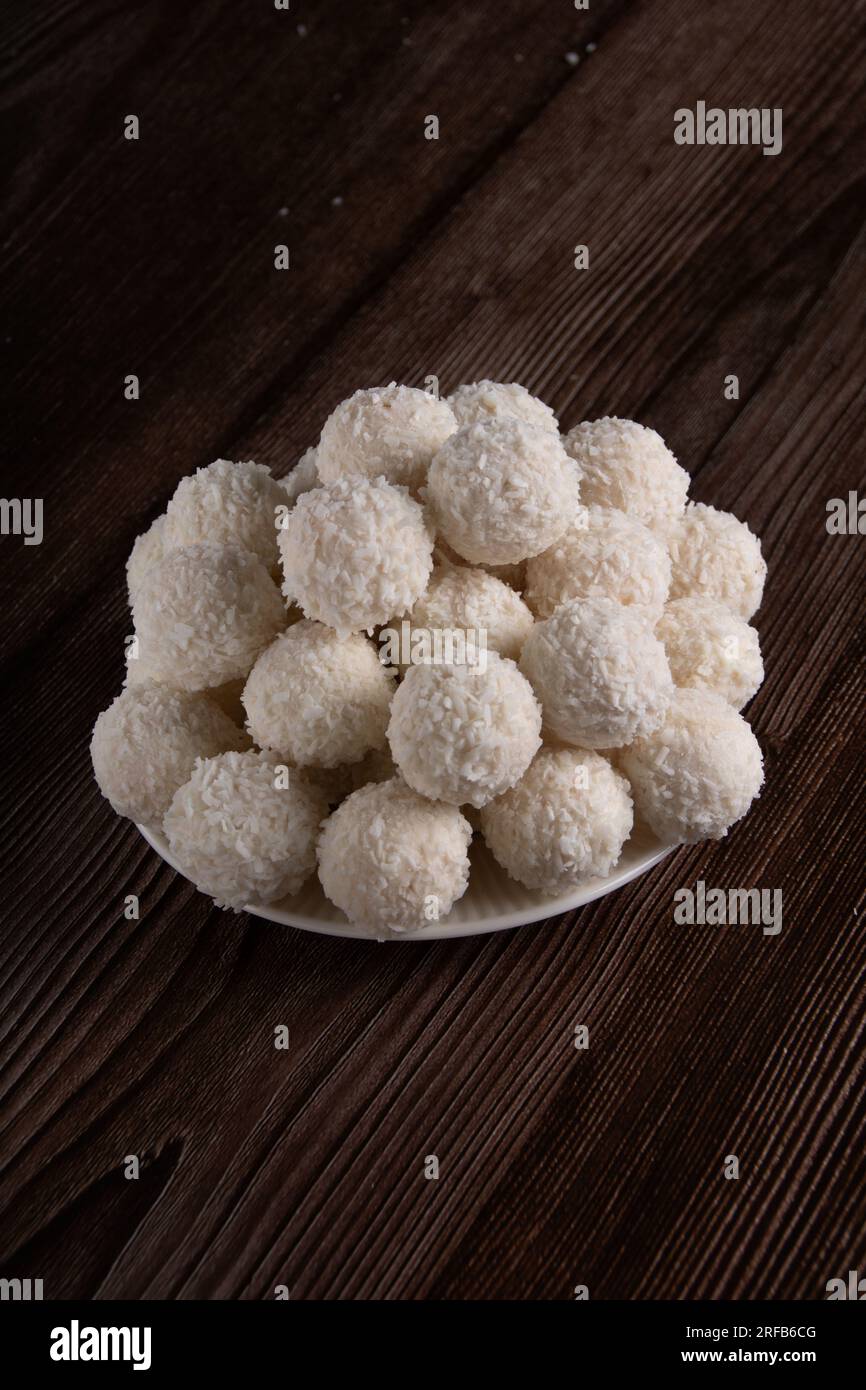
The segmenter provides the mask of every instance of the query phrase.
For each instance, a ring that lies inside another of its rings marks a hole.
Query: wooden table
[[[88,4],[21,8],[6,26],[2,65],[12,170],[5,199],[3,377],[12,394],[4,493],[45,499],[44,543],[2,537],[5,759],[2,977],[1,1274],[43,1277],[46,1297],[268,1299],[281,1284],[297,1299],[570,1299],[579,1284],[595,1299],[823,1298],[827,1280],[864,1266],[862,818],[863,537],[827,534],[827,500],[864,486],[864,13],[843,0],[628,3],[382,3],[126,5]],[[767,785],[759,804],[725,841],[678,851],[642,881],[573,915],[493,937],[426,945],[350,944],[219,912],[165,865],[96,792],[87,751],[92,722],[121,686],[123,639],[130,630],[122,567],[135,537],[162,511],[178,477],[222,454],[290,469],[335,403],[358,386],[436,375],[445,389],[480,376],[524,382],[553,405],[564,424],[611,412],[658,427],[692,475],[694,497],[734,511],[761,534],[771,573],[759,625],[768,676],[749,713],[766,755]],[[676,145],[673,111],[696,103],[783,108],[784,149]],[[783,890],[784,930],[675,925],[673,893],[696,884]],[[125,895],[140,895],[141,920],[124,919]],[[589,1051],[574,1049],[575,1024],[589,1027]],[[141,1157],[138,1181],[124,1178],[125,1156]],[[290,270],[275,270],[275,246],[289,247]],[[440,1179],[424,1179],[425,1156],[437,1155]],[[290,1028],[289,1050],[274,1049],[277,1025]],[[139,140],[124,139],[126,116],[139,117]],[[439,140],[425,139],[426,116],[439,117]],[[740,1179],[725,1179],[726,1156],[738,1156]]]

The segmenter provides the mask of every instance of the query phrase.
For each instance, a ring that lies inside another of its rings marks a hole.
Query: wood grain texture
[[[45,543],[2,537],[4,769],[0,968],[0,1274],[43,1277],[47,1297],[267,1299],[284,1282],[298,1299],[568,1299],[579,1282],[596,1298],[822,1298],[826,1281],[866,1261],[863,1065],[863,538],[826,535],[825,501],[864,487],[864,9],[843,2],[594,3],[585,14],[564,3],[302,5],[104,4],[20,8],[7,23],[0,63],[10,162],[0,263],[4,278],[3,384],[11,396],[3,494],[45,496]],[[398,947],[313,937],[211,909],[97,795],[87,754],[91,724],[121,683],[125,559],[134,537],[163,507],[179,476],[218,454],[257,458],[286,473],[336,401],[358,385],[433,374],[448,388],[479,376],[523,381],[557,408],[564,426],[603,412],[633,416],[661,430],[693,477],[693,496],[737,512],[761,534],[771,573],[759,625],[768,679],[748,711],[766,755],[767,789],[747,820],[722,843],[679,850],[643,880],[570,916],[493,938]],[[697,102],[784,108],[784,151],[675,146],[672,112]],[[673,923],[673,893],[700,878],[715,886],[782,888],[786,918],[778,938],[752,927],[684,928]],[[124,373],[141,374],[142,400],[123,401]],[[145,1156],[138,1183],[122,1178],[125,1154]],[[126,113],[142,118],[138,144],[120,138]],[[291,272],[273,271],[273,246],[290,245]],[[140,894],[142,921],[124,921],[125,894]],[[574,271],[574,244],[590,245],[590,271]],[[590,1051],[573,1050],[575,1023],[589,1025]],[[276,1024],[291,1028],[290,1052],[273,1049]],[[439,142],[422,138],[427,113],[440,116]],[[436,1153],[442,1177],[424,1181],[424,1155]],[[730,1153],[740,1156],[740,1181],[721,1176]],[[740,400],[722,394],[728,372],[740,376]]]

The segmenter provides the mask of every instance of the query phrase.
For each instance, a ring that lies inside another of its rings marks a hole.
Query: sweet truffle
[[[489,651],[485,668],[480,665],[417,665],[410,667],[393,700],[388,735],[392,756],[406,782],[420,794],[457,805],[467,803],[479,807],[518,781],[540,745],[541,711],[530,686],[513,662]]]
[[[278,533],[284,572],[284,593],[298,603],[307,617],[329,624],[341,633],[370,629],[406,612],[424,591],[432,569],[432,540],[422,509],[405,488],[394,486],[381,477],[374,479],[346,478],[303,494],[287,517],[286,528]]]
[[[249,747],[249,738],[217,705],[201,693],[183,692],[149,684],[128,686],[96,720],[90,750],[95,776],[101,791],[117,814],[148,825],[159,825],[177,789],[189,778],[197,758]]]
[[[435,569],[428,587],[407,615],[409,642],[415,632],[442,633],[450,631],[509,658],[517,659],[533,623],[532,613],[514,590],[484,570],[457,566]],[[402,633],[399,618],[392,626]]]
[[[563,536],[546,551],[527,562],[525,598],[531,609],[542,619],[548,618],[560,604],[570,599],[603,596],[635,608],[652,623],[660,617],[670,587],[671,561],[665,544],[644,525],[616,509],[593,506],[580,509]]]
[[[165,551],[205,542],[240,546],[256,555],[270,571],[277,565],[276,531],[276,508],[285,505],[285,494],[266,467],[252,462],[234,463],[221,458],[180,481],[167,507],[163,540]]]
[[[172,550],[147,571],[134,597],[133,616],[142,670],[160,682],[182,689],[205,689],[247,675],[260,651],[286,626],[287,614],[280,593],[262,562],[248,550],[229,545],[199,544]]]
[[[250,674],[242,695],[250,732],[258,746],[278,752],[288,761],[300,767],[332,768],[359,760],[370,748],[384,748],[394,679],[382,664],[374,646],[366,637],[351,634],[341,637],[331,628],[305,619],[291,627],[260,654]]]
[[[557,435],[559,431],[557,418],[552,409],[523,386],[517,383],[499,383],[484,380],[477,382],[460,385],[448,399],[459,427],[494,418],[513,417]]]
[[[551,546],[562,534],[579,501],[578,473],[565,453],[558,436],[512,417],[495,418],[463,427],[442,446],[430,466],[427,495],[436,528],[455,552],[474,563],[497,564],[516,563]]]
[[[632,829],[633,813],[629,785],[607,760],[594,752],[568,748],[542,747],[519,783],[481,809],[481,831],[495,858],[510,875],[530,889],[557,896],[591,878],[607,876],[619,860],[622,848]]]
[[[663,718],[674,688],[662,643],[654,635],[650,624],[637,612],[613,600],[601,597],[566,601],[546,621],[535,624],[524,646],[519,667],[529,680],[543,708],[545,729],[564,742],[584,748],[603,749],[619,748],[657,727]]]
[[[757,691],[763,679],[763,665],[758,634],[745,620],[716,600],[696,597],[673,600],[666,607],[656,629],[656,634],[664,644],[674,682],[676,686],[713,691],[720,695],[736,709],[741,709]]]
[[[163,821],[171,852],[197,888],[213,897],[218,906],[240,910],[250,903],[271,903],[298,891],[315,867],[315,847],[319,826],[327,808],[322,795],[295,769],[284,770],[273,753],[250,751],[229,753],[198,761],[190,779],[177,790]]]
[[[707,838],[719,839],[744,815],[763,785],[762,752],[748,723],[719,695],[706,691],[677,689],[662,725],[654,733],[639,738],[618,756],[619,765],[631,783],[636,810],[664,843],[694,843]]]
[[[454,903],[466,890],[469,874],[468,848],[472,829],[456,806],[430,801],[415,793],[398,777],[389,781],[367,785],[349,796],[325,822],[318,845],[319,877],[325,894],[354,923],[388,935],[433,925],[448,913]]]
[[[699,596],[719,601],[747,620],[755,613],[761,602],[767,569],[758,537],[746,525],[731,514],[702,503],[690,503],[669,538],[672,566],[671,599]]]
[[[137,537],[126,565],[129,606],[132,606],[135,594],[148,570],[162,559],[164,554],[163,535],[165,524],[165,514],[156,518],[148,530]]]
[[[584,504],[621,510],[649,527],[666,535],[685,507],[689,478],[657,432],[630,420],[606,417],[595,421],[578,423],[564,438],[565,449],[579,466],[581,477],[581,497]]]
[[[392,383],[388,387],[359,390],[336,407],[324,424],[317,452],[318,473],[323,483],[330,483],[344,477],[385,477],[388,481],[416,491],[424,484],[432,457],[458,425],[448,403],[422,390]]]

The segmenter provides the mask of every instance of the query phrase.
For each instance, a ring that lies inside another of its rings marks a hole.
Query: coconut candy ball
[[[468,847],[472,829],[456,806],[430,801],[415,793],[399,777],[385,782],[370,784],[351,794],[325,822],[318,845],[319,877],[325,894],[352,922],[391,935],[436,924],[465,892],[469,875]]]
[[[126,565],[129,606],[132,606],[137,589],[148,570],[162,559],[164,554],[163,535],[165,523],[165,515],[158,516],[148,530],[137,537]]]
[[[683,514],[689,481],[688,475],[677,463],[675,457],[656,431],[629,420],[607,417],[595,421],[578,423],[564,438],[565,449],[579,467],[581,476],[581,496],[584,504],[617,509],[666,536],[671,526]]]
[[[513,564],[547,549],[562,534],[579,501],[578,473],[568,460],[558,436],[516,418],[502,417],[463,427],[444,444],[430,466],[427,497],[437,530],[457,553],[474,564]]]
[[[449,631],[461,634],[466,642],[474,641],[477,650],[483,642],[486,647],[514,660],[518,658],[533,623],[533,614],[515,591],[485,571],[460,566],[435,569],[428,587],[407,615],[409,643],[413,641],[414,634],[429,633],[431,637]],[[389,626],[400,633],[400,619]]]
[[[417,665],[410,667],[393,700],[388,735],[393,759],[406,782],[420,794],[457,805],[481,806],[514,784],[522,775],[540,745],[541,711],[529,685],[513,662],[488,651],[485,665]]]
[[[332,628],[305,619],[289,628],[259,655],[247,681],[242,697],[250,732],[258,746],[278,752],[288,761],[300,767],[331,768],[360,759],[370,749],[384,747],[394,680],[382,664],[376,649],[367,638],[353,633],[340,637]]]
[[[286,626],[287,613],[279,592],[263,563],[247,550],[228,545],[198,544],[169,551],[160,563],[150,567],[134,597],[133,616],[142,667],[154,680],[183,689],[205,689],[247,675],[260,651]]]
[[[282,767],[278,757],[263,751],[231,752],[198,761],[191,776],[176,793],[163,821],[170,849],[185,875],[203,892],[211,895],[218,906],[240,910],[250,903],[271,903],[298,891],[315,867],[315,845],[320,823],[327,810],[324,798],[298,771]]]
[[[560,606],[549,619],[534,626],[524,646],[520,666],[542,704],[545,729],[564,742],[584,748],[613,749],[629,744],[638,734],[650,732],[661,723],[674,688],[663,646],[641,614],[606,597],[570,600]]]
[[[303,494],[287,518],[286,528],[278,533],[284,572],[284,592],[298,603],[308,618],[316,619],[343,633],[370,629],[408,611],[426,587],[432,568],[432,539],[422,510],[405,488],[395,487],[382,478],[346,478]]]
[[[561,894],[591,878],[607,876],[618,861],[634,820],[629,785],[604,757],[590,751],[567,748],[542,747],[519,783],[481,809],[481,827],[486,843],[501,866],[522,885],[552,896]]]
[[[651,622],[658,621],[670,587],[671,563],[667,548],[657,536],[639,522],[616,509],[593,506],[580,509],[562,537],[547,550],[527,562],[525,597],[531,609],[542,619],[549,618],[559,605],[570,599],[603,596],[633,607]]]
[[[287,498],[290,506],[294,505],[300,495],[319,486],[321,482],[317,466],[317,451],[315,447],[310,447],[304,452],[292,471],[287,477],[278,480],[278,486],[285,495],[281,500],[284,506]]]
[[[159,825],[177,789],[189,778],[197,758],[249,747],[249,737],[205,695],[145,684],[126,688],[98,718],[94,727],[90,749],[95,776],[101,791],[117,814],[148,825]]]
[[[422,390],[392,383],[386,387],[360,390],[336,407],[323,426],[317,453],[318,472],[322,482],[331,483],[343,477],[385,477],[388,481],[416,491],[423,486],[432,457],[457,427],[453,412],[447,403]]]
[[[245,726],[246,716],[241,700],[241,695],[246,682],[244,677],[223,683],[221,686],[205,688],[200,692],[219,707],[234,723],[242,728]],[[179,689],[162,682],[155,682],[149,674],[146,662],[131,657],[128,650],[126,666],[125,688],[140,686],[144,684],[157,685],[166,689]]]
[[[285,494],[266,467],[252,462],[233,462],[219,459],[180,481],[167,508],[163,538],[166,551],[203,542],[239,546],[257,556],[270,571],[278,562],[276,543],[276,508],[285,505]]]
[[[761,602],[767,570],[758,537],[746,525],[731,514],[702,503],[691,503],[669,537],[672,566],[671,599],[699,596],[719,601],[746,620],[753,616]]]
[[[653,733],[639,738],[619,755],[619,765],[631,783],[636,810],[664,843],[694,843],[707,838],[720,839],[746,812],[764,783],[761,749],[748,723],[720,695],[707,691],[677,689],[663,724]]]
[[[741,709],[760,687],[764,674],[758,634],[755,629],[724,605],[712,599],[694,597],[674,600],[667,605],[655,630],[657,636],[664,644],[675,686],[711,691],[720,695],[737,710]]]
[[[459,427],[495,418],[513,417],[557,435],[559,431],[558,420],[552,409],[523,386],[517,383],[497,383],[487,380],[460,385],[448,399]]]

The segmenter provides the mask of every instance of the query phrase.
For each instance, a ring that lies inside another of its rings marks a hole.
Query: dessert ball
[[[250,462],[235,463],[220,459],[181,480],[167,508],[164,532],[165,551],[201,543],[230,544],[244,548],[257,556],[270,571],[277,565],[276,508],[285,505],[285,493],[271,475],[267,467]]]
[[[146,573],[134,597],[133,616],[143,670],[156,680],[181,689],[205,689],[247,675],[259,653],[287,623],[287,613],[279,592],[263,563],[247,550],[228,545],[200,544],[172,550]]]
[[[95,776],[101,791],[117,814],[148,825],[159,825],[177,789],[190,777],[197,758],[249,747],[249,738],[209,699],[201,693],[183,692],[149,684],[127,687],[98,718],[94,727],[90,750]]]
[[[370,928],[373,934],[395,934],[435,924],[465,892],[469,875],[468,847],[472,828],[455,806],[423,799],[398,778],[368,785],[350,795],[326,821],[318,845],[319,877],[326,896],[355,924]]]
[[[663,646],[645,619],[637,612],[607,597],[567,600],[546,621],[535,624],[524,646],[520,666],[542,704],[545,728],[561,741],[584,748],[611,749],[629,744],[641,733],[648,733],[662,722],[674,688]]]
[[[336,407],[323,426],[317,453],[318,471],[322,482],[330,483],[344,477],[385,477],[388,481],[417,491],[424,483],[433,456],[457,426],[453,412],[447,403],[422,390],[392,383],[386,387],[360,390]]]
[[[199,890],[212,896],[218,906],[240,910],[248,904],[271,903],[298,891],[315,867],[315,840],[327,807],[321,794],[298,771],[281,767],[277,756],[266,752],[232,752],[198,761],[189,780],[176,792],[163,822],[171,853]]]
[[[557,418],[552,409],[518,383],[499,383],[484,380],[459,386],[448,399],[459,427],[505,416],[517,418],[537,427],[558,435],[559,429]]]
[[[427,496],[436,527],[451,548],[472,563],[511,564],[540,553],[558,540],[579,502],[578,472],[569,461],[557,435],[511,417],[495,418],[463,427],[441,447],[429,469]]]
[[[429,586],[407,615],[408,628],[406,634],[402,634],[399,618],[388,629],[407,637],[411,646],[413,662],[424,659],[422,654],[415,656],[416,634],[428,633],[430,638],[447,633],[460,634],[467,643],[474,642],[477,650],[484,646],[516,661],[533,623],[532,613],[515,591],[482,569],[453,566],[434,571]]]
[[[754,628],[724,605],[711,599],[695,597],[674,600],[667,605],[656,629],[656,635],[664,644],[675,686],[710,691],[720,695],[736,709],[741,709],[757,691],[763,679],[763,666],[758,635]]]
[[[629,785],[607,760],[594,752],[568,748],[542,747],[519,783],[481,809],[481,831],[495,858],[512,877],[529,888],[552,896],[564,893],[588,879],[607,876],[619,860],[622,848],[632,830],[633,812]]]
[[[747,620],[755,613],[761,602],[767,567],[762,555],[760,542],[747,525],[728,513],[701,503],[691,503],[672,532],[669,540],[672,565],[671,599],[699,596],[717,600]]]
[[[615,509],[593,506],[580,509],[562,537],[547,550],[527,562],[525,598],[531,609],[542,619],[549,618],[559,605],[570,599],[603,596],[635,608],[650,622],[658,621],[670,587],[671,563],[667,548],[659,538],[645,526]]]
[[[161,515],[154,521],[149,529],[137,537],[126,565],[129,604],[131,608],[135,594],[144,576],[151,567],[162,559],[164,554],[163,537],[165,522],[165,515]]]
[[[694,843],[707,838],[720,839],[746,812],[762,787],[763,775],[762,755],[757,741],[747,722],[720,696],[707,691],[684,689],[676,691],[663,724],[652,734],[639,738],[619,755],[618,762],[631,784],[636,810],[664,843]]]
[[[317,463],[317,452],[315,447],[310,447],[303,454],[290,474],[286,477],[278,480],[278,486],[285,495],[282,500],[284,506],[287,498],[290,506],[294,505],[300,495],[319,486],[321,482],[318,472]]]
[[[394,680],[380,661],[377,650],[367,638],[352,633],[341,637],[332,628],[305,619],[289,628],[258,656],[242,695],[249,731],[259,746],[280,753],[284,759],[300,767],[331,768],[360,759],[370,749],[384,747]]]
[[[410,667],[393,700],[388,735],[392,756],[406,782],[420,794],[457,805],[481,806],[519,780],[540,745],[541,712],[530,686],[513,662],[489,651],[484,665],[419,665]]]
[[[579,466],[581,477],[581,496],[584,504],[617,509],[665,535],[684,510],[689,478],[657,432],[633,421],[607,417],[578,424],[564,438],[565,449]]]
[[[287,518],[286,528],[279,533],[286,596],[295,599],[307,617],[327,624],[342,633],[370,629],[408,611],[426,587],[432,568],[432,539],[422,510],[405,488],[395,487],[381,477],[374,479],[346,478],[303,494]]]

